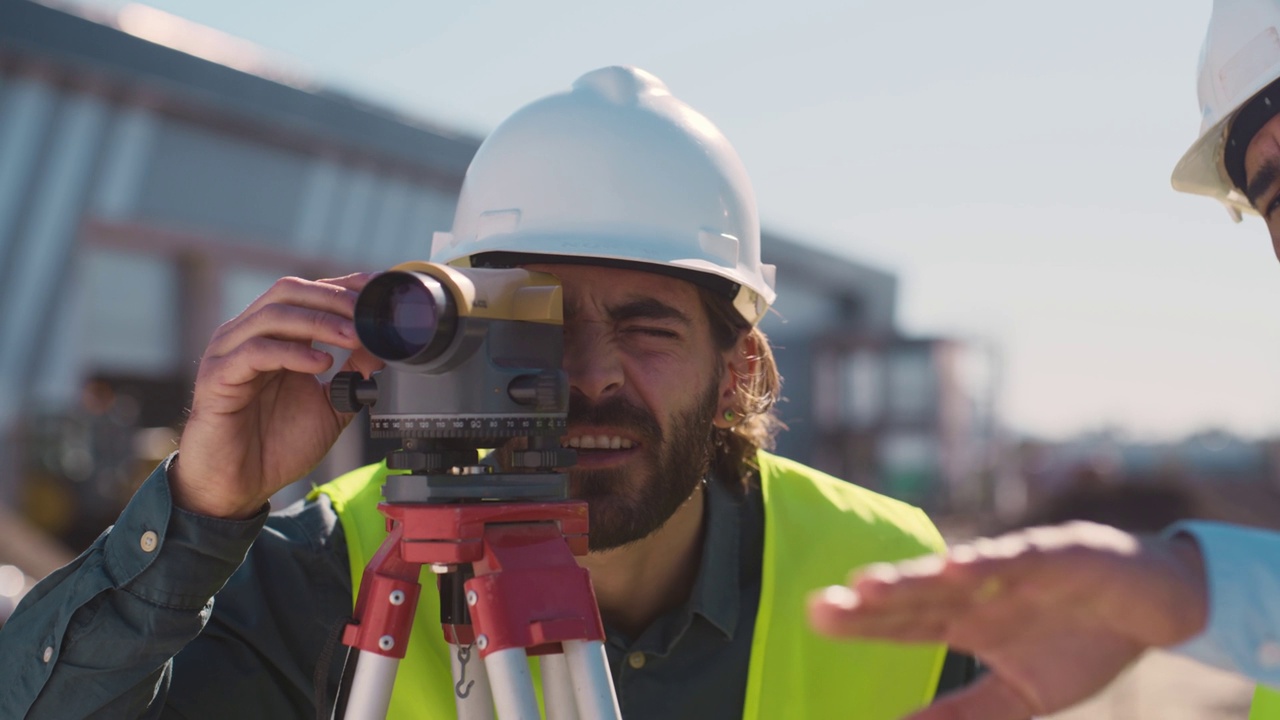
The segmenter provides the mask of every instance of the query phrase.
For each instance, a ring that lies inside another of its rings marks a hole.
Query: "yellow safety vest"
[[[1255,691],[1248,720],[1280,720],[1280,692],[1267,686],[1258,685]]]
[[[815,634],[807,625],[806,600],[812,590],[845,581],[849,570],[874,562],[905,559],[943,550],[943,540],[921,510],[763,451],[758,457],[765,512],[765,521],[761,592],[753,639],[745,699],[744,719],[857,717],[861,720],[893,720],[928,703],[934,694],[946,653],[944,646],[832,641]],[[397,673],[388,718],[456,718],[448,649],[440,632],[438,602],[432,573],[425,568],[421,580],[424,589],[416,612],[410,645]],[[326,494],[340,518],[348,547],[353,586],[357,595],[362,572],[386,536],[384,517],[377,510],[386,465],[362,467],[312,491],[311,497]]]

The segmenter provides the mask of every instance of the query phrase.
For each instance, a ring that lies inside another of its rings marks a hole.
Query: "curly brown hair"
[[[776,434],[786,426],[774,414],[774,407],[781,396],[782,380],[767,338],[762,331],[746,322],[726,297],[699,286],[700,299],[709,319],[713,342],[720,352],[733,348],[744,333],[748,336],[746,349],[752,370],[750,374],[739,376],[736,389],[737,405],[733,410],[736,420],[729,428],[712,427],[712,440],[714,448],[711,464],[712,473],[732,488],[744,488],[754,471],[758,469],[755,459],[758,450],[773,449]]]

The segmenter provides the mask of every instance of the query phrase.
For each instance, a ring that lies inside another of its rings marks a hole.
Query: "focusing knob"
[[[377,387],[375,381],[371,379],[364,379],[359,372],[348,371],[337,373],[331,381],[329,392],[330,401],[333,407],[340,412],[347,413],[356,413],[364,406],[374,404],[377,396]]]
[[[567,408],[568,392],[567,377],[563,371],[553,370],[540,373],[537,385],[537,403],[536,408],[541,411],[548,411],[563,410]]]
[[[562,370],[552,370],[533,375],[524,375],[516,377],[508,386],[508,394],[515,402],[531,407],[538,412],[563,412],[568,406],[568,392],[567,377]]]
[[[546,469],[570,467],[575,464],[577,460],[576,451],[570,448],[558,448],[560,449],[526,450],[518,450],[511,453],[511,467],[531,469]]]
[[[460,450],[437,449],[433,450],[411,450],[406,448],[390,452],[386,458],[387,468],[394,470],[408,470],[415,473],[437,473],[450,468],[474,466],[479,462],[478,454],[474,449]]]
[[[431,453],[400,450],[388,454],[386,458],[387,468],[394,470],[406,470],[425,473],[436,472],[444,468],[443,459],[439,453]]]

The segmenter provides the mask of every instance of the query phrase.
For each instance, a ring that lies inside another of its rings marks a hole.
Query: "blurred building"
[[[988,344],[943,338],[906,338],[893,335],[869,336],[856,332],[834,330],[814,342],[812,381],[813,415],[818,446],[813,462],[829,471],[892,496],[906,499],[934,513],[978,514],[991,512],[1002,460],[1003,435],[995,414],[999,376],[998,358]]]
[[[117,468],[130,464],[106,451],[127,449],[139,462],[123,474],[136,482],[149,464],[172,448],[171,436],[141,430],[179,425],[200,355],[214,330],[285,274],[316,277],[381,268],[427,255],[432,232],[449,228],[460,182],[480,139],[325,90],[267,58],[259,47],[147,7],[132,4],[111,17],[22,0],[0,3],[0,408],[0,500],[24,507],[47,525],[84,520],[85,514],[58,517],[59,503],[120,504],[130,491]],[[782,452],[881,489],[920,500],[948,494],[977,465],[957,448],[966,439],[990,434],[990,388],[970,393],[955,367],[963,346],[949,340],[903,340],[895,328],[896,281],[891,275],[766,232],[765,260],[776,264],[781,301],[762,327],[777,341],[788,401],[780,409],[791,430],[780,442]],[[368,455],[361,428],[353,427],[316,474],[327,476],[358,464]],[[872,358],[879,380],[864,382],[866,359]],[[111,484],[109,499],[82,489]]]
[[[898,279],[889,273],[767,234],[763,242],[765,261],[779,265],[777,311],[762,324],[777,350],[786,399],[778,413],[790,429],[779,438],[779,451],[835,475],[922,506],[934,513],[983,513],[991,511],[996,475],[1001,461],[1002,435],[996,415],[1000,377],[997,351],[987,343],[949,338],[905,337],[896,325]]]
[[[132,448],[126,431],[179,425],[199,358],[213,331],[284,274],[318,277],[377,268],[426,254],[432,231],[448,227],[461,178],[480,139],[414,122],[308,86],[305,80],[282,74],[251,45],[143,6],[131,4],[114,17],[92,18],[25,0],[0,1],[0,356],[0,428],[6,441],[0,453],[0,496],[55,531],[113,517],[129,488],[103,496],[104,465],[120,464],[119,452],[161,456],[173,447],[160,434],[136,434],[141,447]],[[359,460],[358,437],[333,464],[340,468]]]

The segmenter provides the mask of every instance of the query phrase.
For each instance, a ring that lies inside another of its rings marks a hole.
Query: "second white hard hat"
[[[1275,0],[1215,0],[1208,30],[1201,54],[1197,88],[1202,117],[1200,136],[1176,165],[1172,175],[1172,185],[1176,190],[1212,197],[1222,202],[1238,222],[1243,212],[1255,212],[1242,190],[1242,160],[1245,147],[1260,124],[1280,110],[1279,103],[1274,111],[1267,106],[1272,100],[1268,87],[1280,77],[1280,3]],[[1251,114],[1250,128],[1236,127],[1236,122]],[[1280,103],[1280,91],[1273,102]]]
[[[462,187],[451,233],[435,233],[431,261],[465,265],[505,265],[528,262],[583,262],[646,269],[688,279],[726,294],[748,323],[755,324],[774,300],[774,266],[761,264],[759,224],[754,194],[744,166],[728,140],[708,119],[672,95],[659,78],[633,67],[608,67],[585,74],[568,91],[542,98],[516,111],[487,137],[470,164]]]

